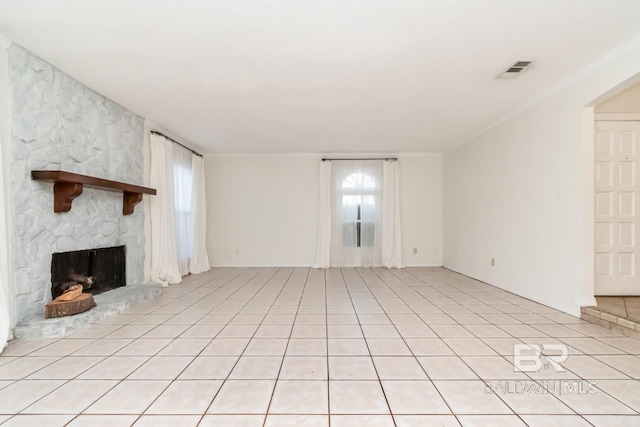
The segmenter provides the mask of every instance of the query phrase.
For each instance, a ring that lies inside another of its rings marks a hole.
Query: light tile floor
[[[167,288],[163,295],[64,339],[19,340],[11,343],[0,356],[0,424],[4,426],[181,426],[262,426],[399,426],[640,426],[640,342],[620,335],[491,286],[441,268],[359,269],[217,268],[205,274],[186,277],[183,284]],[[517,358],[514,345],[539,346],[543,355],[537,359],[531,346]],[[552,362],[559,360],[565,347],[568,357],[557,370]],[[513,369],[516,362],[525,372]]]

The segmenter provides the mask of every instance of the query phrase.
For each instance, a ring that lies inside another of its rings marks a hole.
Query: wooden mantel
[[[54,183],[54,212],[58,213],[63,212],[67,212],[71,209],[72,201],[81,194],[85,185],[92,188],[96,188],[111,191],[123,192],[123,215],[131,215],[134,211],[134,206],[142,200],[142,195],[147,194],[156,195],[155,189],[109,180],[64,171],[48,170],[31,170],[31,176],[33,180],[49,181]]]

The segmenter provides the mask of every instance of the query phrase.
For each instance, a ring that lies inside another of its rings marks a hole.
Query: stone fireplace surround
[[[142,284],[144,277],[144,215],[141,205],[132,215],[122,216],[122,195],[88,188],[74,201],[72,211],[54,214],[52,184],[30,180],[30,170],[61,170],[139,185],[143,185],[143,134],[144,120],[87,87],[21,47],[14,44],[8,48],[9,86],[12,94],[11,119],[10,205],[12,211],[10,229],[12,250],[11,269],[13,288],[13,323],[15,336],[23,336],[21,326],[43,320],[44,305],[50,300],[52,253],[103,247],[126,245],[126,255],[128,292],[140,295],[121,297],[125,300],[138,301],[160,293],[160,287]],[[69,332],[76,327],[51,326],[45,336],[58,336]],[[105,302],[118,296],[119,289],[105,293]],[[100,317],[109,311],[106,306],[103,314],[89,310],[85,317]],[[120,311],[131,303],[124,302],[111,308]]]

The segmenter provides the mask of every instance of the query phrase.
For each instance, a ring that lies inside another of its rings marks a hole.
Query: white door
[[[597,121],[595,135],[595,295],[640,295],[640,256],[638,245],[640,237],[638,215],[640,198],[638,190],[637,171],[640,130],[640,121]]]

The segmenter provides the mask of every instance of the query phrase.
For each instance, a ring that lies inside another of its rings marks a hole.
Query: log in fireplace
[[[126,246],[115,246],[117,247],[100,248],[57,253],[53,253],[51,269],[52,283],[51,291],[53,300],[71,286],[78,284],[83,286],[83,292],[95,295],[126,285]]]

